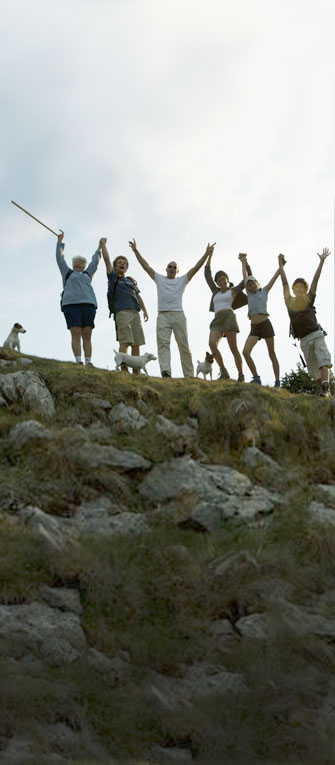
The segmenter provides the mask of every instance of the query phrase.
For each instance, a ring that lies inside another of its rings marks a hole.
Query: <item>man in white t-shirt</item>
[[[158,300],[157,335],[158,358],[162,377],[171,377],[171,364],[170,349],[171,333],[173,332],[178,346],[184,377],[194,377],[194,370],[191,353],[188,342],[186,317],[183,311],[182,300],[184,291],[188,283],[201,267],[214,249],[215,244],[208,244],[205,253],[195,266],[182,276],[176,276],[179,270],[176,261],[169,262],[166,269],[166,276],[156,273],[138,251],[135,239],[128,243],[141,266],[156,283]]]

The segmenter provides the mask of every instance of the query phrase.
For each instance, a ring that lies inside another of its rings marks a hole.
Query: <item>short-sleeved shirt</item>
[[[113,312],[115,316],[120,310],[135,310],[140,311],[140,307],[137,296],[140,292],[136,282],[134,282],[129,276],[122,276],[117,281],[117,275],[115,270],[108,274],[109,289],[113,297]],[[114,290],[115,283],[116,284],[115,293]]]
[[[307,294],[296,297],[291,297],[288,288],[285,292],[285,301],[288,311],[295,336],[300,339],[319,329],[319,327],[313,307],[315,299],[315,294],[310,291]]]
[[[248,317],[252,319],[252,315],[260,314],[269,315],[267,309],[268,292],[265,287],[257,289],[256,293],[248,292]]]
[[[158,303],[158,311],[183,311],[182,300],[184,291],[188,283],[188,274],[170,279],[163,275],[155,273],[154,279],[157,287]]]

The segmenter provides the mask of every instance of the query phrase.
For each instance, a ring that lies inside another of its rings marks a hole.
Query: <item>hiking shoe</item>
[[[240,382],[244,382],[245,380],[243,373],[239,373],[238,376],[238,380],[236,381]]]
[[[275,382],[274,387],[276,388],[280,388],[281,386],[279,378],[278,380],[275,380]]]
[[[251,382],[252,383],[261,385],[261,379],[259,375],[256,375],[252,377]]]
[[[330,395],[329,383],[328,381],[324,381],[323,380],[322,385],[319,395],[322,397],[330,397],[331,393]]]
[[[129,373],[128,367],[127,366],[125,362],[122,362],[120,366],[121,371],[123,371]]]
[[[222,368],[220,371],[218,379],[223,380],[230,379],[229,373],[228,372],[226,368]]]
[[[162,371],[161,376],[167,378],[171,378],[171,373],[168,371]]]

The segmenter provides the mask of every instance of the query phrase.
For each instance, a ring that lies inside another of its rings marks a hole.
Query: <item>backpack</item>
[[[73,273],[73,269],[69,269],[66,274],[65,277],[64,282],[64,286],[63,290],[60,295],[60,308],[62,312],[64,309],[62,306],[62,301],[64,293],[64,291],[67,280],[72,273]],[[81,273],[85,273],[89,275],[87,270],[86,270]]]
[[[292,322],[290,319],[289,332],[289,337],[294,337],[292,338],[297,339],[297,335],[295,333]],[[324,336],[327,336],[327,332],[323,329],[319,323],[317,321],[317,327],[322,331]],[[314,312],[315,318],[316,320],[316,309],[314,305],[311,306],[311,307]]]

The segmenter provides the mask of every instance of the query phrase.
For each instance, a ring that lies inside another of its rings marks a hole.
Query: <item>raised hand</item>
[[[279,254],[278,257],[278,262],[280,267],[285,265],[286,264],[286,260],[284,255],[283,254]]]
[[[327,248],[323,248],[322,252],[321,254],[317,253],[321,261],[324,261],[326,257],[328,257],[330,254],[330,250]]]
[[[138,251],[137,248],[136,242],[134,238],[130,241],[128,243],[133,252],[136,253]]]
[[[247,259],[247,254],[245,253],[239,253],[238,257],[242,262]]]
[[[104,238],[100,238],[98,247],[99,251],[102,247],[102,245],[106,245],[107,239],[106,237],[102,237]]]
[[[211,244],[211,245],[208,243],[205,253],[209,260],[212,257],[216,243]]]
[[[62,233],[58,234],[57,238],[59,243],[61,243],[64,237],[64,232],[60,232]]]

